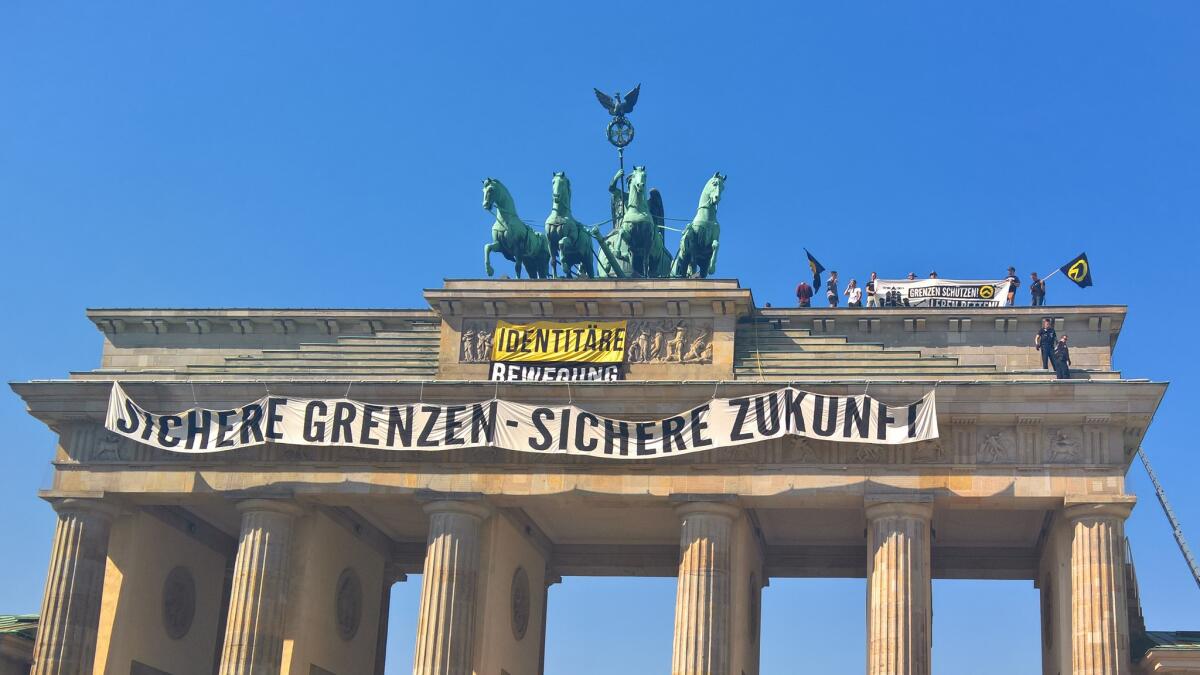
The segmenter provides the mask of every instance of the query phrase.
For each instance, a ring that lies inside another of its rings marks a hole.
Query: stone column
[[[395,583],[407,581],[407,575],[400,571],[393,565],[389,563],[384,566],[379,614],[376,646],[374,675],[384,675],[385,671],[391,596],[392,587]]]
[[[929,675],[931,671],[931,564],[930,560],[932,503],[928,501],[868,502],[866,509],[868,525],[867,578],[867,675]]]
[[[255,499],[241,502],[237,506],[242,515],[241,531],[233,575],[220,670],[220,675],[263,675],[279,673],[281,665],[284,623],[294,521],[303,511],[295,504],[279,500]]]
[[[545,659],[546,641],[548,621],[548,595],[550,587],[555,584],[561,583],[562,578],[547,568],[544,579],[544,586],[540,635],[540,646],[538,675],[545,675]]]
[[[1101,502],[1068,502],[1064,512],[1071,528],[1071,607],[1072,675],[1128,675],[1130,664],[1123,525],[1135,502],[1131,498],[1117,501]]]
[[[731,533],[734,520],[740,511],[729,504],[710,502],[691,502],[679,506],[676,511],[682,520],[681,549],[678,578],[674,634],[672,675],[728,675],[730,665],[731,561]]]
[[[476,606],[476,590],[480,561],[481,525],[491,512],[486,505],[476,502],[446,500],[430,502],[424,506],[430,517],[430,523],[414,658],[413,675],[471,675],[474,643],[474,617]]]
[[[41,617],[34,648],[32,675],[90,675],[93,669],[111,523],[118,511],[116,507],[96,499],[63,499],[52,502],[58,517],[41,610]]]
[[[223,639],[225,634],[229,611],[231,593],[234,575],[234,564],[236,560],[236,550],[234,556],[226,556],[221,597],[216,634],[220,639],[215,640],[212,671],[213,675],[219,675],[224,645]]]

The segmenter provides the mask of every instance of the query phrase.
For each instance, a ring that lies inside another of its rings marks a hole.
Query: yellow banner
[[[626,343],[626,320],[615,321],[577,322],[558,322],[542,321],[526,324],[513,324],[498,320],[493,340],[492,360],[498,362],[623,363]]]

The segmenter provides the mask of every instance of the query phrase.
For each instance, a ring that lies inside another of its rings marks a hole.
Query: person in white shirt
[[[844,293],[848,298],[847,307],[854,308],[858,308],[862,306],[862,289],[858,287],[855,279],[851,279]]]

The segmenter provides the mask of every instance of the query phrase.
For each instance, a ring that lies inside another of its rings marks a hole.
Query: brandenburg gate
[[[33,673],[358,675],[383,672],[391,585],[422,574],[413,675],[541,675],[550,585],[570,575],[676,577],[672,674],[757,675],[761,596],[773,577],[866,577],[864,666],[869,675],[928,675],[931,670],[931,579],[1026,579],[1040,590],[1042,670],[1046,675],[1197,671],[1156,669],[1133,647],[1141,622],[1122,526],[1135,503],[1124,477],[1167,386],[1118,372],[1111,357],[1127,313],[1124,307],[781,309],[757,307],[750,290],[723,279],[452,281],[425,291],[426,307],[405,310],[93,309],[86,314],[104,336],[100,366],[58,379],[13,384],[31,413],[57,433],[53,485],[41,495],[57,512]],[[1044,316],[1072,339],[1072,379],[1056,381],[1031,342]],[[602,354],[570,367],[538,356],[555,353]]]

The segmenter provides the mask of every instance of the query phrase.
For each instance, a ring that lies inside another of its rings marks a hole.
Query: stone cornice
[[[959,382],[936,385],[940,418],[950,428],[955,420],[972,424],[1027,423],[1034,417],[1044,423],[1094,424],[1102,416],[1114,424],[1131,415],[1144,425],[1154,413],[1168,385],[1157,381]],[[662,411],[675,412],[713,397],[731,397],[771,391],[788,385],[784,382],[707,382],[633,381],[597,383],[573,382],[569,392],[563,383],[500,383],[480,381],[353,382],[351,398],[382,403],[479,401],[497,397],[529,403],[566,402],[568,395],[577,405],[603,410],[607,405],[638,404],[650,417]],[[123,381],[122,386],[139,403],[154,411],[177,411],[192,407],[227,408],[253,401],[268,393],[306,398],[343,397],[350,382],[290,380],[281,382],[227,381]],[[102,421],[113,381],[45,380],[9,383],[11,388],[26,402],[30,414],[52,426],[60,423]],[[870,383],[869,395],[893,403],[917,400],[933,387],[927,383]],[[796,386],[824,394],[860,394],[865,390],[863,384],[801,384]]]
[[[754,310],[752,291],[741,287],[736,279],[631,279],[627,280],[593,279],[562,280],[562,279],[533,281],[447,280],[442,288],[424,290],[424,295],[431,308],[444,318],[465,316],[472,317],[502,316],[522,318],[562,317],[585,320],[594,317],[632,317],[654,314],[666,316],[723,316],[742,317]]]
[[[90,308],[86,312],[88,318],[102,332],[108,335],[146,333],[154,335],[169,333],[233,333],[237,334],[287,332],[290,327],[293,332],[299,328],[308,328],[331,334],[346,332],[369,334],[401,326],[414,320],[437,321],[437,316],[427,309],[331,309],[189,308]]]

